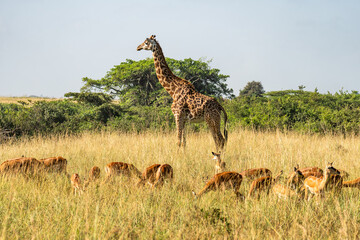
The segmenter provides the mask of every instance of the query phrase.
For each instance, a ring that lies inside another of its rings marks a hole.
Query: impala
[[[340,174],[343,179],[347,179],[350,175],[349,173],[344,170],[338,169],[337,169],[340,173]]]
[[[0,174],[19,174],[30,175],[34,174],[43,169],[43,163],[34,158],[28,157],[22,157],[20,158],[12,159],[4,161],[0,166]]]
[[[319,178],[323,177],[323,170],[317,167],[308,167],[306,168],[300,169],[300,170],[303,174],[306,177],[310,176],[314,176]],[[340,176],[344,179],[347,179],[349,177],[349,173],[344,170],[336,169],[340,172]]]
[[[156,175],[157,171],[161,165],[162,164],[153,164],[145,169],[138,183],[137,182],[137,186],[142,186],[146,183],[150,184],[152,186],[156,179]]]
[[[261,192],[266,190],[268,195],[272,185],[278,181],[280,177],[283,173],[283,170],[281,170],[278,175],[274,178],[273,178],[270,176],[261,177],[257,179],[254,180],[251,185],[250,188],[248,196],[249,198],[256,194],[257,192],[257,198],[259,198]]]
[[[113,176],[119,175],[123,175],[129,177],[135,176],[141,179],[141,172],[132,164],[130,164],[122,162],[111,162],[105,166],[105,170],[106,176],[105,181],[107,181]]]
[[[293,190],[287,186],[280,184],[275,184],[272,188],[273,193],[279,198],[281,199],[285,199],[286,200],[295,196],[297,196],[297,193]]]
[[[348,187],[355,188],[359,188],[360,190],[360,178],[357,178],[357,179],[350,181],[344,181],[342,187],[346,187],[350,188]]]
[[[288,187],[294,190],[297,189],[298,189],[302,186],[303,186],[304,181],[306,177],[304,174],[304,172],[299,169],[299,165],[298,164],[295,168],[294,166],[294,171],[290,174],[288,179],[287,182],[287,187]]]
[[[273,193],[279,197],[281,199],[286,199],[290,198],[294,196],[297,196],[301,186],[302,186],[305,179],[304,175],[302,173],[298,168],[299,167],[294,167],[294,171],[293,172],[290,176],[287,182],[286,186],[281,184],[277,184],[272,187]]]
[[[239,193],[239,189],[241,185],[243,179],[242,175],[236,172],[224,172],[217,174],[210,179],[206,184],[204,188],[197,194],[192,190],[193,195],[197,198],[210,191],[215,191],[220,189],[225,190],[225,189],[229,189],[233,190],[237,197],[239,197],[243,198],[243,196]]]
[[[240,173],[243,177],[244,178],[248,180],[253,180],[258,178],[263,177],[269,176],[270,178],[272,176],[272,172],[269,169],[265,168],[254,168],[252,169],[248,169],[241,172]]]
[[[335,169],[332,165],[332,163],[328,163],[324,170],[325,174],[324,177],[320,178],[314,176],[310,176],[306,178],[304,182],[305,192],[305,199],[310,200],[310,197],[309,192],[313,195],[314,195],[320,198],[324,198],[325,196],[325,191],[328,187],[329,184],[331,184],[331,175],[333,174],[338,175],[339,171]]]
[[[57,173],[63,173],[67,175],[67,160],[64,158],[60,156],[56,157],[52,157],[38,160],[43,163],[44,169],[44,171],[48,172]]]
[[[174,177],[173,176],[173,168],[168,164],[162,164],[158,169],[156,173],[156,179],[153,185],[153,188],[158,187],[163,185],[165,179],[169,179],[172,181]]]
[[[31,174],[45,171],[46,172],[61,172],[66,173],[67,160],[61,157],[55,157],[38,160],[34,158],[20,157],[22,158],[12,159],[3,162],[0,166],[0,172],[21,172],[27,174],[31,173]]]
[[[317,167],[307,167],[305,168],[299,169],[299,170],[305,177],[306,178],[310,176],[318,177],[319,178],[323,176],[323,170]],[[291,174],[293,174],[292,172],[289,177],[291,177]]]
[[[168,164],[153,164],[145,169],[145,170],[142,174],[140,181],[137,184],[137,186],[141,186],[147,183],[151,185],[154,188],[158,186],[162,186],[165,179],[169,179],[172,180],[173,178],[173,168]]]
[[[96,166],[95,166],[91,168],[89,172],[89,176],[88,180],[94,181],[100,178],[100,168]]]
[[[339,195],[341,192],[343,185],[343,178],[340,171],[340,174],[333,174],[329,177],[330,179],[330,184],[328,184],[325,190],[327,191],[331,191],[337,195]]]
[[[74,194],[77,195],[77,192],[80,196],[83,191],[81,184],[80,176],[76,173],[71,176],[71,183],[73,191]]]
[[[215,157],[212,159],[216,161],[215,166],[215,174],[217,174],[225,171],[226,169],[226,163],[222,161],[220,155],[221,155],[220,153],[216,153],[212,152],[212,155]]]
[[[96,166],[95,166],[91,168],[89,172],[89,176],[87,180],[84,183],[84,187],[88,187],[90,183],[94,182],[98,179],[100,178],[100,168]]]

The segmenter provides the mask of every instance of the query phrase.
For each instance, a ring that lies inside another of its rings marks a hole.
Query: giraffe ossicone
[[[212,97],[207,96],[198,92],[193,85],[187,80],[178,77],[174,75],[168,66],[164,55],[155,35],[151,35],[148,39],[147,37],[144,42],[137,47],[137,51],[144,50],[148,50],[153,52],[154,63],[157,77],[161,84],[173,99],[171,109],[175,118],[177,130],[178,146],[185,146],[186,141],[185,140],[184,129],[186,121],[197,122],[205,121],[207,124],[211,132],[214,139],[217,151],[224,149],[227,142],[228,136],[227,124],[228,120],[227,115],[224,109],[217,100]],[[224,113],[224,136],[222,135],[220,127],[221,123],[221,113]]]

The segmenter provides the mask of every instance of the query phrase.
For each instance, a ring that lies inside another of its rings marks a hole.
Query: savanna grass
[[[287,201],[279,200],[271,194],[258,200],[237,201],[232,191],[220,192],[211,192],[198,199],[194,200],[190,190],[199,191],[205,184],[204,178],[213,176],[214,170],[214,163],[210,152],[215,150],[213,141],[209,133],[192,133],[187,136],[187,146],[185,151],[176,149],[176,134],[160,133],[126,134],[106,133],[87,133],[77,136],[39,137],[0,145],[0,160],[4,160],[23,156],[42,158],[60,155],[68,159],[68,173],[79,173],[82,178],[86,176],[92,166],[97,165],[103,170],[106,164],[113,161],[121,161],[132,163],[141,170],[154,163],[168,163],[173,167],[175,179],[173,185],[167,184],[161,189],[153,191],[147,186],[140,188],[135,187],[136,180],[119,177],[109,184],[93,184],[82,196],[73,196],[68,178],[63,176],[49,175],[45,178],[1,178],[0,187],[0,236],[4,239],[107,239],[111,238],[152,239],[238,239],[301,238],[305,239],[334,238],[359,238],[360,220],[359,189],[344,189],[340,197],[334,197],[328,194],[321,203],[292,200]],[[298,162],[301,167],[316,166],[323,168],[328,161],[334,161],[334,166],[348,171],[352,179],[360,176],[360,141],[359,137],[316,136],[302,135],[291,133],[268,133],[239,130],[230,134],[226,152],[222,158],[226,162],[228,170],[240,171],[246,168],[267,167],[275,173],[283,169],[286,176]],[[244,181],[239,191],[244,194],[249,190],[250,183]],[[100,181],[104,179],[104,171]]]

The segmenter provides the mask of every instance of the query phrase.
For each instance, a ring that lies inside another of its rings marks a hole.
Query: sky
[[[116,1],[70,0],[55,1],[49,0],[0,0],[0,96],[24,96],[63,97],[66,92],[79,92],[83,85],[82,78],[100,79],[114,66],[128,59],[139,60],[152,57],[151,52],[145,51],[136,52],[136,47],[152,34],[156,35],[166,57],[180,60],[186,58],[212,60],[209,66],[220,69],[220,73],[230,76],[227,81],[229,87],[233,89],[236,96],[249,81],[260,81],[266,91],[296,89],[303,84],[306,90],[313,91],[316,87],[321,93],[360,90],[360,1],[354,0],[338,1],[330,0],[258,0],[247,1],[237,0],[231,1],[199,0],[167,1],[153,0],[149,1],[139,0]]]

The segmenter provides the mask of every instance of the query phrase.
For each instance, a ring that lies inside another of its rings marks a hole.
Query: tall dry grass
[[[188,134],[186,151],[178,150],[175,143],[177,138],[174,134],[158,133],[130,134],[104,133],[86,133],[79,136],[54,137],[46,138],[41,137],[0,145],[0,160],[4,160],[21,156],[41,158],[60,155],[68,159],[68,170],[70,174],[77,172],[84,178],[92,166],[96,165],[103,169],[106,164],[113,161],[121,161],[132,163],[141,170],[154,163],[170,163],[174,169],[175,181],[172,186],[166,184],[161,190],[152,191],[149,187],[135,188],[136,181],[118,177],[112,184],[104,185],[100,184],[92,185],[82,196],[74,196],[71,192],[70,184],[65,177],[50,175],[44,179],[2,178],[0,184],[0,236],[4,239],[105,239],[109,238],[176,239],[199,239],[298,238],[308,239],[331,238],[360,238],[359,189],[345,189],[340,197],[327,196],[325,200],[318,205],[315,201],[305,202],[293,200],[281,201],[272,195],[264,196],[259,200],[237,201],[231,192],[212,192],[197,200],[192,199],[191,189],[200,190],[204,185],[204,177],[213,176],[214,168],[211,153],[214,149],[214,143],[209,133]],[[313,136],[290,133],[265,133],[240,130],[231,133],[224,159],[229,170],[240,171],[246,168],[259,167],[268,167],[275,173],[282,169],[287,173],[298,163],[302,166],[317,166],[324,167],[326,161],[334,161],[334,166],[349,171],[351,178],[360,177],[360,139],[356,137]],[[243,182],[240,192],[244,193],[248,191],[250,183]]]
[[[13,103],[17,104],[22,103],[26,103],[31,105],[36,102],[41,101],[54,101],[61,100],[60,98],[56,98],[40,97],[6,97],[0,96],[0,103],[8,104]]]

